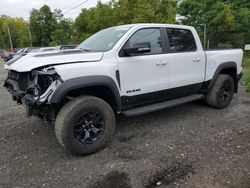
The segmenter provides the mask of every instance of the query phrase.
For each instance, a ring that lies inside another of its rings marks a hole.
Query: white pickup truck
[[[55,121],[55,129],[56,135],[61,145],[73,154],[84,155],[93,153],[105,147],[114,133],[115,125],[115,118],[118,113],[127,116],[135,116],[200,99],[205,99],[210,106],[221,109],[227,107],[238,90],[238,82],[242,75],[242,64],[243,53],[242,49],[204,51],[197,33],[193,27],[180,25],[158,24],[134,24],[114,27],[102,30],[81,43],[76,49],[38,53],[30,53],[23,57],[18,57],[6,63],[5,67],[8,71],[8,76],[4,85],[12,95],[14,100],[25,107],[27,115],[36,115],[46,120]]]

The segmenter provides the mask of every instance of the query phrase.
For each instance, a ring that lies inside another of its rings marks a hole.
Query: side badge
[[[129,90],[125,92],[127,93],[132,93],[141,91],[141,89],[133,89],[135,90]]]

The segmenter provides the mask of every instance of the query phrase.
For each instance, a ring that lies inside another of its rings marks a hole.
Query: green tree
[[[176,2],[172,0],[120,0],[114,3],[114,4],[116,15],[119,21],[117,22],[122,24],[129,23],[151,23],[155,22],[170,23],[175,23],[176,11]]]
[[[35,9],[32,9],[31,11],[29,20],[31,33],[32,35],[32,41],[33,45],[38,46],[42,45],[41,44],[41,39],[40,30],[42,26],[41,24],[41,20],[39,10]]]
[[[58,45],[67,44],[71,43],[71,41],[73,30],[73,24],[72,20],[68,19],[62,19],[61,21],[56,24],[55,29],[52,34],[52,39],[53,45]]]
[[[226,0],[222,1],[210,0],[183,0],[179,2],[178,13],[182,16],[181,23],[194,26],[198,31],[201,37],[203,37],[204,25],[205,23],[207,27],[207,37],[210,42],[210,47],[214,48],[224,46],[240,47],[242,48],[246,42],[249,42],[249,33],[250,21],[250,2],[245,0],[238,0],[230,1]]]
[[[32,9],[30,17],[30,27],[32,35],[32,37],[34,45],[39,46],[48,46],[52,39],[52,33],[54,30],[56,23],[56,21],[50,9],[47,5],[44,5],[44,6],[39,9],[40,10]]]
[[[6,49],[10,48],[9,39],[9,37],[7,29],[9,27],[10,32],[12,40],[13,46],[14,48],[18,48],[28,46],[29,44],[28,25],[28,23],[22,18],[13,18],[6,16],[1,16],[0,19],[0,48],[6,48]]]
[[[76,33],[75,40],[79,42],[85,39],[86,38],[94,32],[90,26],[91,19],[93,19],[94,12],[93,11],[94,8],[90,8],[92,9],[82,9],[81,13],[79,15],[76,19],[74,25],[74,26]]]
[[[7,48],[7,44],[5,40],[6,38],[6,34],[4,26],[4,20],[1,16],[0,18],[0,48]]]
[[[159,14],[158,12],[160,19],[159,18],[158,22],[163,23],[174,23],[176,22],[177,6],[177,1],[169,0],[162,0],[160,1],[159,10]]]
[[[93,8],[87,9],[82,9],[80,15],[76,18],[74,26],[76,30],[77,35],[77,39],[79,42],[83,40],[92,34],[100,30],[111,26],[116,25],[116,18],[114,13],[113,2],[111,2],[107,4],[103,4],[100,2],[98,2],[97,6]]]
[[[175,23],[177,2],[173,0],[113,0],[108,3],[104,4],[99,1],[96,7],[88,9],[82,9],[82,11],[75,21],[74,25],[77,35],[76,40],[80,42],[90,35],[102,29],[112,26],[124,24],[139,23],[151,23],[155,22],[168,23]]]
[[[62,13],[61,10],[59,10],[55,9],[53,15],[55,21],[56,21],[54,25],[54,29],[51,36],[52,41],[48,44],[51,46],[66,44],[67,44],[71,43],[71,39],[73,34],[73,21],[70,19],[68,19],[64,18]]]

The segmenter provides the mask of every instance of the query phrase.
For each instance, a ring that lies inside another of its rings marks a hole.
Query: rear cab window
[[[168,53],[174,53],[189,52],[193,52],[197,50],[196,42],[194,38],[193,34],[190,30],[186,29],[170,28],[166,28],[169,43],[168,46]]]

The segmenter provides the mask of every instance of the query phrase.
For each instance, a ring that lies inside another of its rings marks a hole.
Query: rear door
[[[198,92],[202,87],[205,76],[205,64],[206,66],[205,58],[205,54],[203,50],[197,47],[197,42],[194,37],[192,31],[188,29],[172,28],[166,28],[167,38],[167,57],[169,73],[169,99],[173,98],[177,98],[193,94]]]

